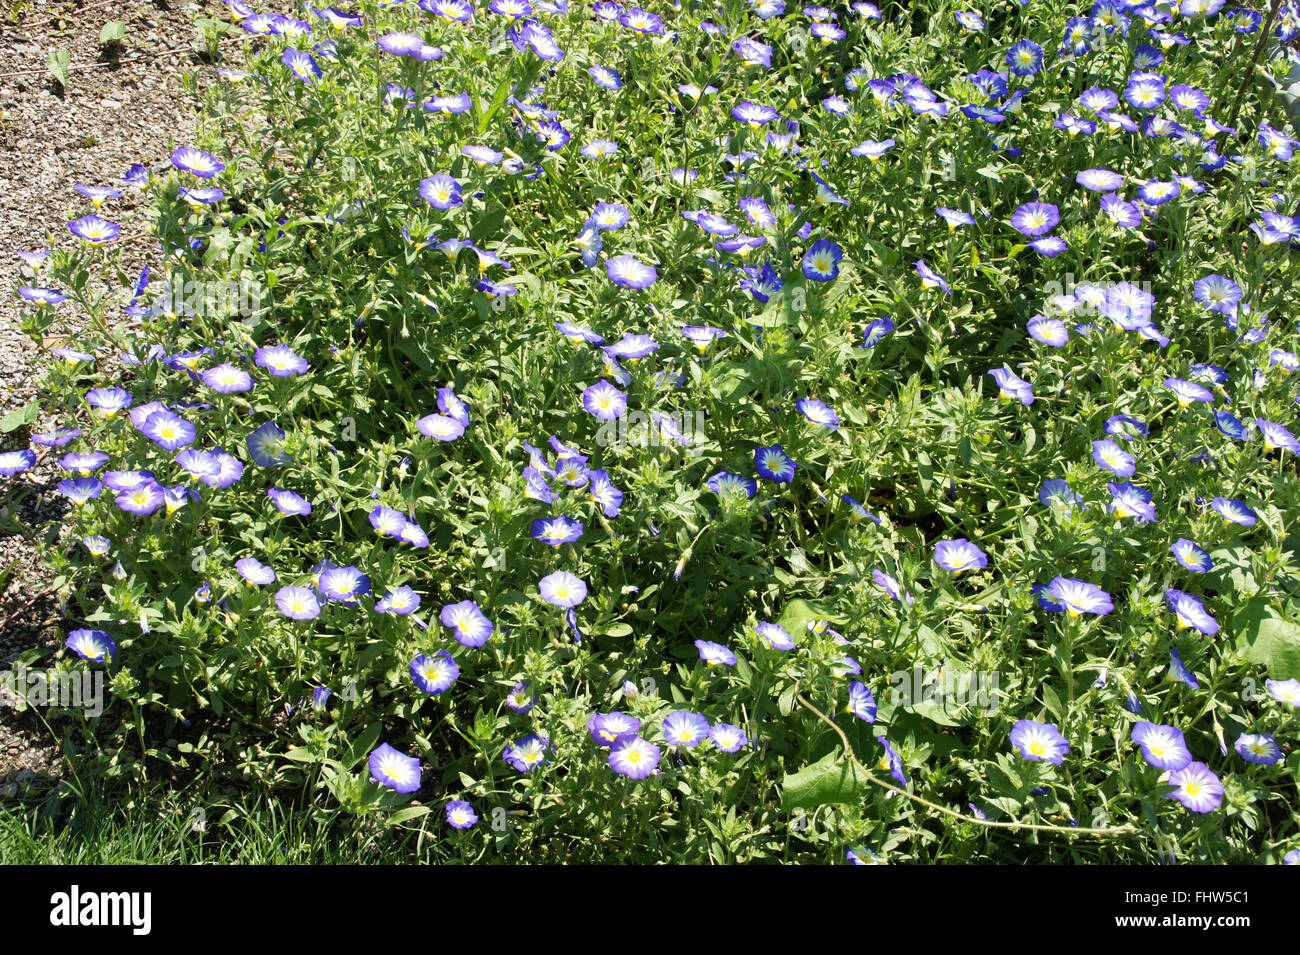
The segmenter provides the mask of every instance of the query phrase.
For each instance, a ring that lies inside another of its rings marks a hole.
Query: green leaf
[[[382,724],[377,722],[359,735],[353,743],[343,764],[350,768],[358,764],[367,757],[377,742],[382,730]]]
[[[725,364],[717,367],[710,377],[710,388],[718,398],[727,403],[732,403],[754,390],[758,383],[754,369],[746,364]]]
[[[47,55],[47,66],[57,82],[62,86],[66,87],[68,80],[68,74],[70,63],[70,53],[67,49],[53,50]]]
[[[1206,583],[1215,590],[1232,592],[1244,596],[1249,596],[1259,592],[1259,586],[1254,576],[1250,548],[1240,546],[1218,548],[1210,552],[1213,567],[1206,575]]]
[[[917,637],[921,647],[928,655],[935,657],[943,655],[945,648],[942,638],[936,631],[927,625],[921,623],[917,629]]]
[[[939,702],[935,700],[923,700],[904,707],[909,711],[925,718],[941,726],[957,727],[963,725],[962,721],[951,716],[947,710],[947,701]]]
[[[1058,720],[1065,720],[1066,710],[1061,703],[1061,695],[1055,690],[1044,682],[1043,689],[1043,705]]]
[[[778,710],[782,716],[788,716],[794,711],[796,704],[795,697],[798,691],[798,685],[793,685],[778,696]]]
[[[1248,602],[1236,616],[1235,623],[1238,630],[1237,646],[1247,661],[1266,666],[1270,677],[1277,680],[1300,678],[1300,623],[1275,616],[1268,602],[1262,599]]]
[[[787,813],[797,808],[812,809],[823,805],[854,802],[869,784],[851,762],[839,760],[834,752],[817,762],[783,779],[781,811]]]
[[[125,37],[126,29],[126,22],[114,20],[107,23],[102,28],[99,41],[101,45],[119,42]]]
[[[38,403],[34,401],[21,408],[13,410],[0,419],[0,432],[7,433],[32,424],[37,420],[40,410]]]
[[[389,816],[385,821],[385,825],[392,826],[429,814],[432,810],[427,806],[419,805],[421,806],[411,806],[398,811]]]
[[[816,620],[827,620],[833,624],[841,625],[846,622],[844,618],[834,615],[821,601],[810,601],[802,599],[794,599],[787,604],[778,622],[795,639],[805,632],[809,621]]]

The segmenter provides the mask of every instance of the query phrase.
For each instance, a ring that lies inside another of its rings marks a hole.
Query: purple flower
[[[643,262],[627,254],[608,260],[606,265],[608,278],[616,285],[623,288],[637,290],[646,288],[654,284],[658,276],[654,267]]]
[[[272,421],[268,421],[247,436],[246,445],[254,462],[263,467],[279,467],[291,463],[291,458],[281,450],[288,435]]]
[[[1105,193],[1114,192],[1123,186],[1123,176],[1108,169],[1094,168],[1081,171],[1076,176],[1076,182],[1087,190]]]
[[[1271,734],[1260,734],[1242,733],[1234,744],[1235,749],[1240,756],[1248,762],[1264,765],[1273,765],[1279,762],[1283,757],[1282,751]]]
[[[988,562],[987,554],[964,538],[941,541],[934,548],[934,562],[952,573],[957,573],[986,567]]]
[[[71,632],[66,641],[65,646],[84,659],[91,662],[110,662],[117,652],[116,644],[105,631],[92,629],[79,629]]]
[[[440,174],[430,178],[423,179],[420,184],[419,193],[433,207],[440,210],[446,210],[463,204],[460,182],[448,175]]]
[[[1259,430],[1264,440],[1265,451],[1280,449],[1287,450],[1300,455],[1300,442],[1289,429],[1282,425],[1256,417],[1254,421],[1255,427]]]
[[[1064,239],[1057,236],[1045,236],[1030,241],[1027,245],[1036,252],[1046,257],[1051,258],[1067,250],[1068,246]]]
[[[235,563],[235,569],[248,583],[259,586],[271,584],[277,579],[274,569],[263,564],[255,558],[249,557],[240,560]]]
[[[792,483],[797,469],[797,463],[784,452],[780,444],[767,447],[760,447],[755,450],[755,466],[759,476],[767,480],[779,483]]]
[[[252,389],[253,383],[251,376],[245,371],[230,364],[226,363],[207,369],[200,373],[199,377],[206,386],[219,393],[225,394],[246,392]]]
[[[608,747],[623,737],[636,734],[641,729],[641,720],[620,711],[605,714],[595,713],[588,721],[587,728],[594,742],[600,746]]]
[[[425,45],[423,40],[419,35],[412,33],[400,33],[394,32],[380,37],[377,44],[384,52],[394,56],[414,56],[420,52]]]
[[[283,587],[276,593],[275,602],[281,613],[288,618],[296,620],[312,620],[319,616],[321,608],[314,591],[309,588],[294,586]]]
[[[1060,216],[1058,207],[1052,204],[1039,202],[1032,202],[1021,205],[1012,215],[1010,221],[1011,226],[1024,235],[1032,237],[1042,236],[1050,232],[1059,224]]]
[[[877,705],[871,690],[863,683],[859,681],[851,681],[849,689],[849,701],[846,710],[867,723],[874,723],[877,715]]]
[[[521,739],[518,743],[507,745],[502,757],[513,767],[522,772],[530,772],[546,764],[546,752],[549,747],[549,740],[540,735],[534,734]]]
[[[708,720],[698,713],[678,710],[671,713],[662,722],[662,729],[667,745],[692,748],[697,746],[709,735],[710,725]]]
[[[120,388],[96,388],[87,392],[85,396],[88,404],[104,413],[108,417],[112,417],[118,412],[131,406],[133,399],[130,393]]]
[[[1141,523],[1148,523],[1156,521],[1156,510],[1149,492],[1128,482],[1118,483],[1109,481],[1108,488],[1112,495],[1112,501],[1107,510],[1122,519],[1133,517]]]
[[[321,595],[329,600],[347,605],[355,605],[360,598],[370,593],[371,586],[369,577],[354,566],[340,567],[332,566],[321,572],[317,585]]]
[[[35,465],[37,459],[35,453],[29,449],[11,451],[0,453],[0,476],[13,476],[31,468]]]
[[[756,626],[756,631],[767,643],[772,649],[780,651],[788,651],[795,649],[795,643],[788,632],[784,628],[777,624],[761,620]]]
[[[306,516],[312,512],[312,506],[306,499],[293,491],[275,488],[270,488],[267,493],[281,514],[293,516]]]
[[[603,379],[596,384],[585,389],[582,396],[583,408],[599,420],[612,421],[623,415],[627,409],[627,393],[621,391],[607,381]]]
[[[210,179],[226,169],[226,165],[210,154],[190,147],[179,147],[171,154],[171,163],[179,170],[190,173],[199,178]]]
[[[281,62],[288,67],[294,76],[299,80],[313,86],[323,74],[319,66],[310,54],[300,51],[292,47],[287,47],[282,56]]]
[[[416,422],[418,430],[426,436],[445,442],[453,441],[463,435],[465,430],[465,424],[447,415],[435,413],[421,418]]]
[[[474,648],[484,646],[494,631],[494,624],[473,601],[465,600],[442,608],[440,619],[445,626],[451,629],[456,640],[464,646]]]
[[[951,295],[952,291],[948,284],[943,276],[935,272],[922,260],[916,260],[913,264],[922,282],[924,288],[939,287],[947,294]]]
[[[1110,193],[1102,196],[1100,203],[1101,210],[1114,224],[1122,228],[1136,228],[1141,224],[1142,218],[1141,210],[1138,204],[1124,201],[1115,193]]]
[[[1199,688],[1199,684],[1194,675],[1182,662],[1178,650],[1174,647],[1170,652],[1171,659],[1168,680],[1182,682],[1194,689]]]
[[[864,344],[855,347],[869,349],[873,348],[888,335],[892,333],[895,329],[893,320],[889,316],[871,321],[864,331]]]
[[[82,429],[68,429],[64,428],[49,432],[35,434],[31,435],[31,442],[36,445],[47,447],[62,447],[83,434]]]
[[[1092,458],[1102,468],[1119,477],[1128,478],[1135,473],[1136,458],[1121,448],[1111,439],[1094,441],[1092,445]]]
[[[405,756],[385,742],[370,753],[368,763],[371,778],[380,785],[405,794],[416,792],[420,787],[420,764],[418,758]]]
[[[832,428],[837,428],[841,420],[837,413],[831,408],[820,400],[811,398],[804,398],[796,402],[796,409],[810,422]]]
[[[174,451],[188,446],[195,440],[196,430],[193,424],[171,412],[163,410],[155,412],[149,416],[140,430],[147,437],[164,450]]]
[[[526,681],[521,681],[515,685],[507,695],[506,700],[506,705],[515,712],[522,714],[529,712],[537,702],[536,693],[530,693],[530,684]]]
[[[453,800],[448,803],[445,810],[445,815],[447,822],[452,828],[460,830],[472,828],[479,820],[470,803],[463,800]]]
[[[1033,405],[1034,399],[1031,383],[1020,378],[1004,366],[1003,368],[990,370],[988,374],[994,377],[999,387],[999,397],[1003,399],[1018,400],[1023,406]]]
[[[894,749],[885,736],[877,736],[876,741],[884,748],[885,752],[878,763],[880,769],[889,771],[892,777],[902,786],[906,787],[909,783],[904,770],[902,758]]]
[[[422,692],[432,695],[438,695],[446,691],[457,681],[460,671],[451,654],[445,650],[440,650],[431,655],[419,654],[411,660],[409,671],[415,684]]]
[[[833,241],[822,239],[812,244],[805,253],[802,260],[802,271],[807,278],[814,281],[825,282],[834,280],[839,275],[839,264],[843,256],[841,247]]]
[[[745,733],[739,728],[730,724],[720,723],[710,727],[709,736],[718,750],[722,752],[731,753],[737,752],[749,742]]]
[[[1073,618],[1085,613],[1101,616],[1114,610],[1111,596],[1095,585],[1081,580],[1057,576],[1048,586],[1047,591]]]
[[[753,498],[757,491],[756,482],[751,478],[729,472],[721,471],[709,478],[707,482],[708,488],[721,498],[731,495],[743,495],[747,498]]]
[[[1224,793],[1222,782],[1204,763],[1193,762],[1180,769],[1171,772],[1167,782],[1176,788],[1164,797],[1178,800],[1188,810],[1199,813],[1209,813],[1221,805]]]
[[[1010,734],[1010,740],[1020,751],[1024,759],[1032,761],[1046,761],[1058,766],[1062,764],[1064,758],[1070,751],[1070,745],[1054,724],[1046,724],[1023,719],[1016,722]]]
[[[1030,336],[1041,343],[1058,348],[1064,346],[1069,340],[1068,328],[1064,322],[1059,319],[1049,318],[1039,315],[1035,315],[1026,323],[1026,328]]]
[[[24,286],[19,288],[19,293],[21,297],[29,301],[33,301],[43,305],[56,305],[66,300],[67,296],[55,289]]]
[[[115,498],[115,503],[122,511],[138,516],[150,516],[165,504],[166,496],[162,487],[153,483],[148,483],[140,486],[130,491],[121,493]]]
[[[1257,523],[1258,518],[1254,511],[1243,502],[1239,500],[1216,497],[1211,501],[1211,508],[1217,512],[1226,522],[1233,523],[1243,526],[1252,526]]]
[[[531,526],[531,536],[551,546],[557,547],[563,544],[576,542],[582,536],[584,528],[583,523],[569,518],[563,515],[552,518],[545,518],[534,520]]]
[[[469,407],[465,401],[456,395],[452,387],[443,387],[438,390],[437,399],[439,411],[466,427],[470,424]]]
[[[109,460],[109,456],[100,451],[88,454],[76,453],[67,453],[58,463],[64,470],[72,471],[83,477],[88,477],[95,471],[104,466]]]
[[[586,598],[588,591],[586,583],[575,575],[566,571],[557,571],[541,579],[538,585],[541,596],[548,604],[565,609],[569,609],[580,605]]]
[[[1179,770],[1191,763],[1193,758],[1186,745],[1182,731],[1172,726],[1139,721],[1131,732],[1131,740],[1140,746],[1143,758],[1151,765],[1164,770]]]
[[[632,779],[642,779],[654,773],[661,757],[661,748],[637,735],[633,734],[621,737],[611,745],[608,760],[609,766],[617,773]]]
[[[406,615],[412,613],[419,608],[421,601],[420,595],[407,585],[401,585],[388,591],[375,605],[375,612],[399,615]]]
[[[700,639],[694,642],[702,661],[710,668],[717,666],[733,666],[737,663],[735,655],[729,648],[717,643]]]
[[[1178,630],[1193,628],[1204,635],[1211,636],[1219,631],[1219,625],[1212,615],[1207,611],[1201,601],[1193,595],[1180,590],[1168,589],[1166,593],[1166,601],[1170,610],[1176,614]]]

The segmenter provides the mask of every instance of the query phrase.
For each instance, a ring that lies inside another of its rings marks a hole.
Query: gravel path
[[[151,163],[166,156],[174,145],[187,143],[194,127],[191,101],[181,86],[184,72],[208,70],[192,52],[193,19],[203,11],[226,18],[218,0],[115,0],[81,3],[64,0],[14,0],[10,22],[0,22],[0,417],[35,400],[38,348],[21,332],[16,286],[34,283],[14,252],[54,247],[72,240],[65,223],[86,211],[89,203],[75,191],[75,184],[114,185],[132,163]],[[0,477],[0,671],[12,669],[19,654],[33,647],[52,648],[63,641],[58,602],[34,548],[37,534],[58,534],[55,526],[40,530],[60,512],[56,494],[13,493]],[[57,740],[35,714],[0,705],[0,798],[12,796],[27,779],[56,772]],[[54,455],[42,451],[38,465],[18,481],[51,489],[61,478]],[[66,88],[61,88],[45,67],[49,51],[67,48],[72,66]],[[100,47],[100,31],[109,20],[126,22],[126,36],[116,50]],[[141,200],[133,189],[105,208],[114,220]],[[27,447],[27,430],[0,435],[0,451]],[[74,327],[77,316],[68,300],[59,312]],[[152,251],[142,248],[135,269],[146,263]],[[35,430],[56,426],[53,420],[42,417]]]

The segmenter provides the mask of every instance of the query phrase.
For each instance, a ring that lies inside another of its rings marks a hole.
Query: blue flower
[[[755,450],[755,466],[759,476],[767,480],[779,483],[792,483],[797,469],[797,463],[783,452],[782,446],[778,444],[768,447],[760,447]]]
[[[839,264],[842,259],[842,251],[839,245],[832,241],[824,239],[816,242],[806,250],[802,263],[803,274],[810,280],[822,282],[835,280],[839,273]]]
[[[372,779],[381,785],[400,793],[413,793],[420,788],[420,767],[418,758],[405,756],[385,742],[371,752],[368,761],[369,768]]]
[[[1199,683],[1191,672],[1182,662],[1178,650],[1174,648],[1170,650],[1171,658],[1168,679],[1182,682],[1195,689],[1199,687]]]
[[[450,653],[445,650],[440,650],[432,655],[418,654],[410,661],[409,670],[413,680],[418,688],[425,693],[432,695],[438,695],[446,691],[457,681],[460,671]]]
[[[255,463],[264,467],[277,467],[289,464],[292,459],[280,449],[289,436],[272,421],[269,421],[248,435],[246,443],[249,452]]]
[[[934,548],[934,562],[952,573],[956,573],[985,568],[988,562],[987,555],[979,548],[964,538],[941,541]]]
[[[1016,722],[1010,734],[1010,740],[1020,751],[1024,759],[1032,761],[1046,761],[1058,766],[1062,764],[1064,758],[1070,751],[1070,745],[1054,724],[1047,724],[1023,719]]]
[[[849,689],[849,701],[846,710],[867,723],[874,723],[877,715],[877,705],[871,690],[866,685],[859,681],[851,681]]]

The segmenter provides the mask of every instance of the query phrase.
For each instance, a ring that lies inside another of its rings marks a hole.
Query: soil
[[[121,187],[120,178],[133,163],[154,164],[191,139],[195,127],[194,100],[182,85],[185,73],[195,73],[203,84],[214,68],[201,60],[194,19],[202,15],[228,20],[224,6],[216,0],[103,0],[81,3],[64,0],[6,0],[0,15],[0,291],[0,417],[40,400],[38,381],[43,351],[76,334],[79,317],[71,299],[59,306],[60,323],[39,345],[22,332],[18,286],[42,284],[15,254],[20,250],[54,249],[74,241],[66,224],[90,210],[90,202],[75,190],[76,183]],[[39,541],[57,543],[63,502],[53,488],[64,476],[56,462],[63,452],[39,447],[37,467],[14,478],[0,477],[0,671],[15,671],[19,656],[34,650],[52,653],[65,639],[59,597],[38,551]],[[57,777],[63,723],[38,709],[17,710],[0,702],[0,799],[11,797],[32,781]],[[28,434],[70,424],[42,412],[32,426],[0,433],[0,451],[28,448]],[[141,192],[125,189],[122,197],[104,204],[103,215],[118,222],[139,207]],[[133,242],[126,264],[128,270],[157,265],[158,253],[149,241]],[[69,52],[67,84],[59,83],[47,67],[47,56],[58,49]],[[110,21],[124,22],[126,33],[119,43],[100,44],[101,29]]]

